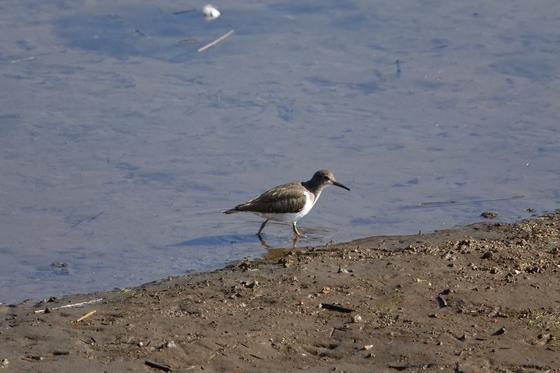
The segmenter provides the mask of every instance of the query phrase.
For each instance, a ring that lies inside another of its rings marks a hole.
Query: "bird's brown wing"
[[[259,196],[243,204],[236,206],[233,210],[238,211],[242,211],[266,213],[295,213],[302,210],[306,202],[306,196],[300,191],[295,191],[289,187],[291,186],[301,184],[300,182],[294,182],[275,187]]]

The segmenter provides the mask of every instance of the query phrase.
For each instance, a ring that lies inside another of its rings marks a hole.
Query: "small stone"
[[[362,317],[360,315],[356,315],[352,317],[352,321],[353,323],[357,323],[362,322]]]
[[[481,214],[481,216],[487,219],[494,219],[497,215],[498,217],[498,214],[493,212],[485,212]]]
[[[494,335],[502,335],[506,333],[506,331],[505,327],[503,327],[501,328],[494,333]]]

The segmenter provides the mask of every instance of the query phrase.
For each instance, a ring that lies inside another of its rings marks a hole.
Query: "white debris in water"
[[[202,11],[203,15],[206,20],[212,20],[217,18],[221,16],[221,14],[219,10],[212,5],[210,4],[209,4],[204,7]]]

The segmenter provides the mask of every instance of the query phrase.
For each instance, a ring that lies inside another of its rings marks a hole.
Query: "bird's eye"
[[[323,178],[325,180],[329,180],[329,177],[326,175],[324,175]]]

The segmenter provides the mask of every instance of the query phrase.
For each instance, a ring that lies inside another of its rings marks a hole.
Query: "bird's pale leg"
[[[260,236],[262,231],[269,219],[266,219],[262,224],[257,234],[257,236]]]
[[[298,230],[296,226],[296,222],[294,222],[293,225],[293,230],[297,237],[298,236],[302,236]]]

